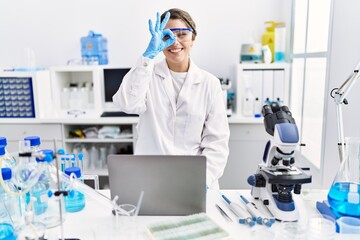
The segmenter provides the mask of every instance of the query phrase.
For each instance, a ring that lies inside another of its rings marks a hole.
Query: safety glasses
[[[183,42],[190,41],[192,38],[193,29],[189,28],[171,28],[168,30],[171,30],[176,37],[178,41]],[[165,36],[163,39],[164,42],[170,38],[169,36]]]

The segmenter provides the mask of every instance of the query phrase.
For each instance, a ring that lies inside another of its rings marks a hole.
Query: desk
[[[116,217],[112,215],[111,210],[107,208],[90,198],[86,198],[86,206],[83,211],[76,213],[67,213],[64,227],[65,237],[70,237],[89,240],[100,239],[124,239],[128,240],[137,239],[149,239],[144,229],[148,224],[160,222],[175,218],[174,216],[156,216],[120,217],[116,220]],[[208,191],[207,196],[207,214],[230,234],[232,239],[263,239],[268,240],[275,239],[276,234],[280,227],[280,222],[277,222],[270,228],[257,224],[251,228],[245,225],[238,224],[237,222],[227,223],[216,208],[215,203],[221,206],[229,215],[234,221],[235,218],[226,206],[217,191]],[[300,196],[294,194],[294,199],[300,215],[299,222],[306,223],[309,217],[317,214],[315,202],[326,198],[327,191],[323,190],[304,190]],[[251,200],[250,190],[222,190],[222,192],[234,202],[240,202],[239,193]],[[336,239],[359,239],[359,236],[349,235],[346,236],[337,234]],[[48,230],[49,239],[59,234],[59,228],[56,228]],[[109,190],[100,190],[104,193],[109,196]],[[257,207],[261,207],[259,203]]]

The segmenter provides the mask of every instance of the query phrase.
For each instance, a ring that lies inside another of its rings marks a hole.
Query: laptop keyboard
[[[128,114],[124,112],[118,111],[116,112],[103,112],[101,115],[101,117],[137,117],[140,115],[136,114]]]

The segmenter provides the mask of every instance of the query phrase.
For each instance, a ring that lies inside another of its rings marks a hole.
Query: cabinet
[[[230,123],[230,132],[231,132],[229,144],[230,151],[226,167],[225,168],[223,176],[219,179],[220,189],[248,189],[251,187],[247,182],[248,175],[249,176],[256,173],[257,167],[262,160],[265,145],[269,138],[264,128],[263,124],[255,123]]]
[[[237,65],[236,88],[236,105],[235,110],[238,115],[253,117],[254,113],[258,113],[261,112],[261,107],[268,101],[275,101],[285,105],[289,105],[289,67],[287,63],[275,63],[271,64],[241,64]],[[248,109],[252,107],[252,114],[248,114]],[[251,92],[251,99],[248,99],[249,92]]]
[[[136,124],[131,122],[115,123],[103,122],[99,121],[80,123],[77,122],[73,123],[64,123],[63,126],[64,140],[63,140],[66,153],[84,153],[84,174],[95,174],[101,176],[107,176],[108,174],[106,162],[108,154],[133,154],[134,150],[134,143],[136,139],[134,132]],[[113,138],[116,129],[121,129],[117,137]]]
[[[100,115],[101,109],[101,66],[67,66],[65,67],[54,67],[50,68],[50,75],[51,79],[54,114],[54,117],[59,117],[63,118],[72,117],[77,117],[85,115],[87,118]]]
[[[54,143],[56,143],[56,148],[63,148],[62,125],[59,123],[26,123],[16,124],[0,123],[0,129],[1,135],[7,138],[8,144],[6,148],[8,152],[17,152],[19,149],[19,141],[24,139],[24,137],[31,136],[39,136],[41,140],[41,148],[46,149],[54,149]]]

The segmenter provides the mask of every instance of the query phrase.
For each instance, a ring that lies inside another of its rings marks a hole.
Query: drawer
[[[0,136],[4,136],[5,137],[10,141],[17,141],[21,140],[25,137],[30,136],[39,136],[41,140],[51,140],[55,139],[60,140],[62,139],[62,135],[61,124],[0,124]]]
[[[254,141],[258,140],[263,141],[261,140],[267,141],[271,136],[265,131],[265,127],[261,124],[230,124],[230,141],[233,140],[245,140],[243,141],[249,140]]]

